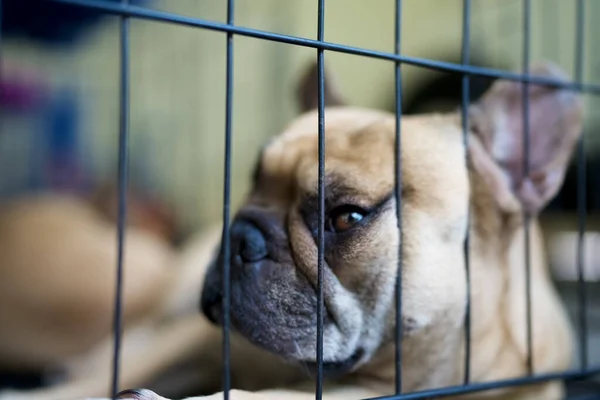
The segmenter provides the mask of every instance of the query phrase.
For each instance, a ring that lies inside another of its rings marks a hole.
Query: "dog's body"
[[[563,371],[570,365],[572,349],[570,325],[549,277],[542,240],[535,217],[560,187],[566,165],[581,130],[581,103],[575,95],[565,91],[531,86],[531,173],[522,173],[521,86],[515,83],[497,82],[484,98],[470,109],[469,147],[465,149],[459,114],[413,116],[402,118],[402,380],[404,393],[461,384],[464,380],[466,274],[463,244],[470,231],[471,333],[470,382],[483,382],[525,376],[528,372],[524,233],[523,210],[530,212],[532,364],[534,373]],[[232,335],[232,399],[313,399],[314,383],[302,370],[313,368],[316,356],[317,214],[317,112],[313,110],[301,116],[263,150],[252,191],[231,226],[231,322],[236,333]],[[334,375],[325,385],[324,399],[374,398],[394,393],[395,287],[400,239],[395,210],[395,117],[382,112],[344,106],[327,88],[331,105],[325,112],[326,151],[325,192],[326,220],[324,274],[324,369]],[[152,338],[156,352],[138,351],[124,354],[122,386],[134,388],[193,351],[199,358],[195,374],[206,392],[215,391],[222,368],[220,331],[197,316],[176,320]],[[562,383],[552,382],[479,393],[472,396],[512,399],[560,399],[563,393]],[[218,323],[221,319],[221,294],[220,255],[206,272],[201,304],[206,317]],[[165,399],[149,390],[123,392],[120,398],[152,400]],[[551,66],[544,66],[533,72],[562,79],[562,73]],[[81,391],[65,388],[53,397],[35,397],[69,399]],[[220,399],[223,393],[187,399]],[[89,396],[104,389],[88,384]],[[305,109],[314,105],[304,91]],[[317,88],[311,78],[305,87]]]
[[[94,369],[105,369],[109,362],[112,344],[112,329],[117,253],[117,237],[114,216],[107,210],[117,197],[109,193],[87,199],[81,195],[41,192],[3,201],[0,207],[0,365],[0,371],[10,377],[36,376],[42,379],[57,372],[63,382],[74,382]],[[156,316],[162,314],[163,300],[169,291],[175,254],[169,242],[171,235],[163,226],[171,226],[170,216],[153,210],[154,204],[136,193],[129,194],[129,211],[124,248],[123,322],[125,330],[154,323]],[[25,391],[17,395],[35,399],[37,391]],[[0,390],[0,398],[14,398],[17,394]]]
[[[85,202],[71,196],[45,195],[10,202],[0,207],[0,251],[2,255],[0,268],[0,368],[39,369],[58,364],[66,359],[90,350],[96,343],[110,336],[116,271],[116,232],[114,227]],[[171,251],[161,238],[137,227],[131,227],[125,253],[126,276],[138,278],[125,282],[124,291],[128,296],[124,317],[125,323],[137,322],[156,307],[168,275]]]

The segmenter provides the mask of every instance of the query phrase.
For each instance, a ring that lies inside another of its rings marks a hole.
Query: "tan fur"
[[[3,205],[0,211],[0,253],[2,257],[0,264],[0,362],[3,368],[18,369],[41,369],[60,366],[69,357],[74,357],[91,350],[101,341],[108,338],[112,328],[116,271],[116,229],[86,202],[70,196],[44,195],[15,201]],[[132,226],[126,236],[124,267],[124,322],[127,326],[138,321],[156,309],[169,279],[169,270],[172,254],[166,243],[158,237]]]
[[[541,143],[544,151],[533,153],[532,175],[524,176],[511,151],[516,149],[519,85],[500,82],[471,111],[470,146],[466,152],[458,113],[404,117],[402,121],[402,208],[403,392],[416,391],[461,384],[463,378],[466,277],[463,241],[468,228],[471,233],[470,262],[472,297],[471,382],[483,382],[524,376],[527,372],[523,229],[523,207],[531,213],[531,276],[534,373],[561,371],[569,367],[572,351],[570,327],[565,312],[549,279],[541,236],[535,216],[560,187],[563,172],[581,127],[580,103],[576,97],[547,89],[532,89],[533,143]],[[325,116],[326,188],[340,191],[337,201],[367,208],[380,207],[373,218],[341,239],[330,235],[338,247],[326,249],[324,276],[325,305],[330,317],[324,328],[324,360],[331,363],[347,360],[359,349],[363,351],[350,372],[325,384],[324,399],[370,398],[394,393],[394,295],[400,237],[395,216],[394,187],[395,117],[388,113],[345,106],[327,107]],[[315,326],[303,324],[300,329],[290,322],[304,322],[301,307],[313,307],[298,301],[295,310],[274,307],[288,302],[294,288],[313,290],[317,282],[317,246],[308,222],[300,210],[307,198],[317,194],[317,112],[313,110],[297,118],[264,151],[256,183],[240,213],[268,213],[271,230],[276,230],[284,257],[265,261],[272,272],[287,271],[275,285],[246,292],[254,304],[284,313],[236,322],[250,327],[245,339],[269,345],[260,334],[273,331],[270,341],[291,364],[232,335],[232,355],[233,399],[314,399],[314,382],[306,379],[298,368],[316,359]],[[123,364],[133,365],[125,384],[133,387],[197,346],[198,376],[211,378],[214,387],[221,367],[220,336],[198,318],[197,327],[178,334],[173,333],[183,320],[174,319],[162,334],[154,334],[151,344],[178,342],[164,357],[130,352]],[[563,398],[563,387],[559,381],[478,393],[457,398],[531,399],[550,400]],[[150,390],[124,393],[121,398],[152,400],[165,399]],[[562,77],[554,67],[544,66],[537,72]],[[293,334],[295,348],[275,345]],[[223,393],[187,399],[219,399]],[[76,397],[81,388],[61,392]],[[214,264],[206,276],[217,276]],[[90,384],[90,396],[101,389]]]

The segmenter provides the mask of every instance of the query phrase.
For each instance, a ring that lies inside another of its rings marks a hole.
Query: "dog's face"
[[[519,214],[522,204],[535,214],[556,193],[580,130],[582,108],[573,93],[541,87],[531,87],[531,179],[524,179],[521,170],[520,84],[498,81],[482,100],[471,107],[471,145],[468,152],[464,146],[459,113],[402,118],[402,314],[403,334],[416,336],[430,328],[458,330],[463,322],[466,284],[463,250],[473,178],[485,183],[498,215]],[[325,163],[324,344],[325,371],[347,372],[369,361],[382,346],[392,340],[395,326],[395,289],[399,257],[399,237],[395,196],[395,116],[386,113],[343,106],[327,107],[325,117]],[[311,364],[315,362],[317,322],[318,142],[318,116],[314,109],[297,119],[263,150],[255,172],[253,190],[231,225],[231,321],[234,328],[252,342],[283,357]],[[206,277],[201,301],[204,313],[214,321],[221,321],[221,259],[216,259]],[[562,73],[549,65],[533,72],[561,78]],[[327,86],[331,104],[342,104]],[[314,105],[304,90],[304,104],[307,109]],[[316,81],[310,79],[304,86],[316,90]]]

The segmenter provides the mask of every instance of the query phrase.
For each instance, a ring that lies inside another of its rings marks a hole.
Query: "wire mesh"
[[[395,338],[396,350],[395,395],[382,397],[376,399],[418,399],[455,395],[561,379],[580,379],[600,373],[600,366],[589,368],[587,358],[588,330],[586,316],[587,300],[583,262],[583,242],[586,219],[586,196],[585,143],[582,135],[578,148],[578,206],[579,238],[577,256],[579,296],[579,337],[581,364],[577,370],[558,373],[534,375],[532,355],[530,257],[529,212],[523,214],[525,238],[525,264],[528,370],[530,376],[493,382],[470,383],[471,334],[470,237],[467,230],[464,245],[465,267],[467,286],[465,322],[465,346],[464,377],[462,385],[402,394],[402,169],[401,154],[402,64],[462,74],[461,117],[464,145],[468,147],[470,88],[470,78],[475,75],[522,82],[523,144],[524,148],[523,167],[525,179],[530,173],[529,102],[529,85],[537,84],[579,91],[583,93],[600,94],[600,85],[585,83],[583,77],[585,0],[578,0],[576,16],[575,79],[569,83],[530,75],[531,0],[523,0],[523,51],[522,74],[470,65],[470,38],[471,0],[463,0],[462,52],[461,63],[457,64],[401,55],[402,0],[396,0],[394,53],[390,53],[343,45],[324,41],[325,14],[325,0],[318,0],[318,25],[317,40],[285,35],[234,25],[234,0],[227,1],[227,23],[222,23],[183,16],[130,5],[127,0],[117,4],[94,0],[50,0],[54,2],[74,5],[120,16],[120,112],[118,174],[117,267],[114,319],[114,351],[112,367],[112,394],[115,399],[119,388],[120,351],[122,330],[122,314],[123,255],[127,209],[127,170],[129,123],[129,31],[130,17],[212,30],[226,33],[225,167],[223,197],[222,265],[223,295],[223,384],[224,398],[228,400],[231,387],[229,333],[230,281],[230,238],[229,231],[231,192],[231,155],[233,99],[233,36],[238,35],[317,49],[318,70],[318,244],[317,371],[315,394],[317,400],[323,396],[323,342],[324,284],[323,279],[325,246],[324,237],[325,215],[325,115],[324,50],[387,60],[395,62],[395,189],[397,222],[399,238],[398,271],[396,282],[396,323]]]

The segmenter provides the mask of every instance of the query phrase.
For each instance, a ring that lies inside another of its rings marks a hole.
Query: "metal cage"
[[[61,3],[118,16],[120,20],[120,120],[118,166],[119,201],[118,206],[118,248],[116,294],[114,309],[114,347],[112,391],[114,399],[120,390],[119,379],[121,340],[121,324],[124,227],[127,213],[126,193],[128,170],[129,102],[129,25],[132,18],[222,32],[226,35],[226,83],[225,162],[222,246],[224,254],[222,267],[224,300],[223,343],[224,368],[223,373],[224,398],[228,400],[230,387],[229,307],[230,241],[229,232],[231,188],[232,99],[234,88],[233,60],[234,54],[234,39],[236,35],[306,47],[314,49],[318,65],[318,114],[319,118],[318,175],[318,265],[317,354],[317,371],[315,398],[320,400],[323,395],[323,319],[324,199],[325,144],[324,135],[324,74],[325,52],[338,52],[386,60],[395,65],[396,161],[395,193],[398,228],[402,235],[402,214],[400,144],[401,131],[402,87],[401,77],[403,64],[458,74],[462,76],[462,124],[465,147],[467,143],[469,91],[471,77],[500,78],[523,83],[523,122],[525,155],[523,161],[524,171],[529,172],[529,119],[528,84],[537,84],[564,88],[584,93],[600,94],[600,85],[587,83],[583,79],[585,0],[576,0],[575,79],[567,83],[528,75],[530,60],[531,0],[522,0],[523,14],[522,73],[513,73],[491,68],[470,66],[471,0],[463,0],[462,41],[461,63],[451,63],[402,55],[401,39],[402,0],[395,0],[395,45],[393,51],[385,52],[350,46],[325,41],[325,0],[318,0],[318,31],[316,40],[238,26],[234,22],[235,0],[228,0],[226,23],[188,17],[131,5],[125,0],[120,3],[111,3],[98,0],[50,0],[55,3]],[[396,367],[395,380],[396,394],[378,399],[421,399],[476,392],[502,387],[522,385],[558,379],[573,380],[587,378],[600,372],[600,365],[590,366],[587,359],[588,333],[586,315],[587,299],[583,268],[583,239],[586,223],[586,209],[584,143],[583,137],[579,143],[577,160],[578,166],[578,200],[579,236],[577,263],[579,278],[578,312],[580,367],[563,373],[532,375],[531,338],[531,324],[527,323],[528,366],[530,373],[527,377],[494,382],[476,383],[470,382],[470,328],[469,239],[468,232],[464,244],[467,279],[467,291],[465,327],[466,343],[463,385],[410,393],[402,393],[401,354],[402,331],[400,322],[396,324]],[[529,234],[528,224],[524,223],[527,303],[523,304],[529,322],[531,312]],[[398,268],[396,287],[396,319],[400,321],[402,310],[401,284],[402,280],[402,269]],[[400,243],[399,258],[403,254]],[[524,215],[525,222],[530,215]]]

